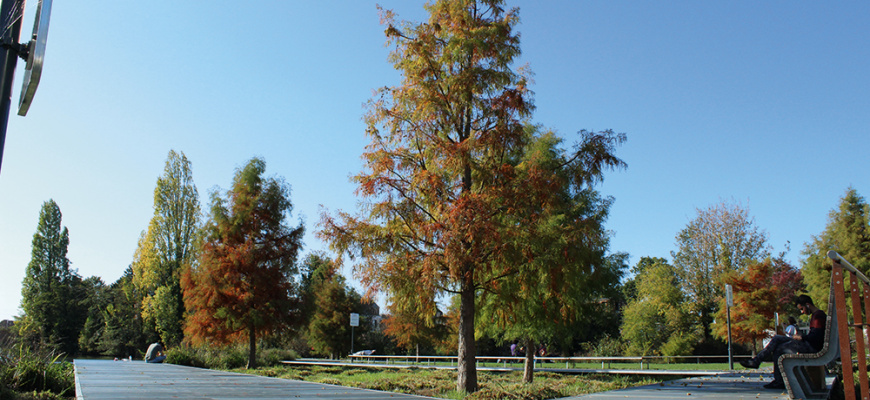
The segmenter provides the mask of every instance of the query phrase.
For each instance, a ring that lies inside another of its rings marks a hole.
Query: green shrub
[[[61,360],[60,355],[47,348],[32,349],[20,344],[0,348],[0,383],[6,392],[17,391],[17,397],[13,396],[9,398],[51,398],[52,395],[67,396],[74,393],[74,370],[72,364]],[[22,395],[26,392],[37,392],[30,395]],[[8,393],[0,392],[4,397],[8,397]]]
[[[167,357],[166,362],[174,364],[205,368],[226,370],[244,367],[247,365],[248,353],[248,346],[238,345],[216,347],[200,347],[180,346],[166,350]],[[272,366],[280,364],[280,361],[293,359],[297,357],[293,351],[280,349],[260,349],[257,353],[257,362],[259,366]]]

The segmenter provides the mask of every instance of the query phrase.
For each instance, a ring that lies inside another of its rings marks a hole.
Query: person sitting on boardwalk
[[[823,346],[827,316],[825,312],[816,307],[810,297],[806,295],[800,295],[795,302],[802,314],[811,315],[809,333],[804,336],[798,333],[791,337],[780,335],[774,336],[765,348],[754,357],[748,360],[740,361],[741,365],[747,368],[758,368],[762,361],[772,361],[774,365],[774,380],[763,387],[770,389],[781,389],[785,388],[782,376],[779,370],[778,360],[781,355],[789,353],[814,353],[820,351]]]
[[[162,363],[166,358],[163,352],[164,349],[160,343],[155,342],[150,345],[146,353],[145,358],[146,363]]]

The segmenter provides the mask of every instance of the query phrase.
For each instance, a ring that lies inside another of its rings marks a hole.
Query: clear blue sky
[[[0,320],[19,314],[20,289],[42,203],[53,198],[59,205],[70,233],[69,259],[82,276],[100,275],[107,284],[116,280],[130,263],[138,239],[153,214],[153,190],[170,148],[184,152],[192,162],[194,177],[204,204],[212,187],[228,188],[234,170],[255,155],[267,160],[267,173],[283,176],[292,187],[293,223],[301,217],[306,223],[305,252],[327,248],[313,236],[322,206],[332,210],[356,210],[354,187],[347,178],[361,169],[360,155],[365,144],[362,106],[375,88],[399,83],[399,76],[389,63],[375,1],[132,1],[58,0],[54,2],[43,78],[28,116],[11,116],[0,178]],[[613,232],[611,251],[629,252],[632,264],[642,256],[670,257],[675,235],[695,216],[696,210],[730,198],[747,206],[777,252],[790,240],[789,260],[799,265],[804,244],[824,229],[828,213],[850,185],[870,197],[870,76],[870,2],[758,1],[696,2],[546,1],[512,0],[507,5],[520,7],[523,60],[536,73],[534,122],[557,130],[570,141],[580,129],[625,131],[629,141],[617,151],[629,169],[608,174],[600,191],[616,198],[607,226]],[[424,20],[423,1],[384,0],[379,3],[409,20]],[[36,2],[29,1],[22,32],[29,34]]]

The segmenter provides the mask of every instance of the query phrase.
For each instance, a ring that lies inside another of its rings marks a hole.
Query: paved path
[[[316,399],[324,400],[337,399],[363,399],[368,400],[391,399],[427,399],[426,397],[289,380],[166,364],[148,364],[142,361],[127,362],[106,360],[75,360],[76,398],[80,400],[125,399]]]
[[[110,399],[170,399],[174,398],[193,399],[363,399],[367,400],[388,399],[428,399],[418,396],[257,376],[166,364],[148,364],[141,361],[126,362],[105,360],[75,360],[76,392],[77,399],[95,400]],[[785,390],[767,390],[761,386],[772,379],[768,370],[760,372],[720,373],[720,375],[693,377],[651,385],[569,398],[564,400],[612,400],[616,399],[653,400],[684,398],[690,399],[723,400],[755,399],[764,400],[784,400],[789,398]]]
[[[789,398],[786,390],[774,390],[764,389],[763,385],[772,380],[772,374],[760,372],[747,372],[705,377],[695,377],[665,382],[658,384],[568,398],[562,400],[610,400],[621,399],[644,400],[683,399],[727,400],[755,399],[764,400],[785,400]]]

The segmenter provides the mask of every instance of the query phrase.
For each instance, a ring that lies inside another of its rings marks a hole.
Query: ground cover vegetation
[[[163,342],[172,362],[224,368],[272,365],[279,357],[345,357],[352,349],[387,354],[457,355],[454,392],[468,394],[495,390],[476,372],[476,356],[508,356],[511,342],[525,358],[523,376],[504,375],[528,385],[536,384],[534,356],[669,356],[726,354],[723,288],[728,283],[736,290],[731,315],[737,354],[753,353],[772,326],[773,314],[798,315],[790,299],[806,291],[824,308],[830,275],[824,253],[835,249],[865,273],[870,272],[870,206],[852,187],[830,213],[826,229],[806,242],[799,267],[787,263],[743,204],[724,200],[696,210],[696,216],[676,234],[671,259],[644,257],[630,267],[627,254],[611,250],[606,223],[613,199],[598,191],[606,173],[628,166],[615,154],[627,135],[613,132],[580,130],[572,139],[532,122],[531,71],[515,64],[520,52],[517,9],[505,9],[502,0],[432,1],[426,23],[402,22],[389,10],[381,10],[392,63],[402,75],[399,85],[380,88],[368,104],[364,170],[354,177],[362,207],[358,212],[324,211],[316,232],[334,251],[301,254],[302,223],[290,223],[292,208],[290,185],[279,176],[266,175],[266,161],[255,157],[237,169],[230,189],[212,191],[207,216],[202,212],[190,162],[182,152],[171,151],[155,186],[153,217],[144,228],[130,264],[117,266],[125,273],[114,283],[80,275],[67,255],[72,233],[63,225],[60,205],[50,198],[41,207],[22,287],[21,316],[0,326],[0,350],[3,356],[2,394],[41,390],[65,397],[70,392],[22,383],[32,364],[64,376],[66,369],[39,361],[56,356],[141,357],[151,342]],[[344,263],[350,264],[366,292],[359,293],[340,272]],[[368,300],[377,293],[386,295],[385,311]],[[360,314],[360,325],[350,330],[350,313]]]
[[[522,373],[518,371],[505,373],[480,372],[478,376],[480,389],[471,395],[456,390],[455,383],[457,372],[449,370],[415,369],[407,370],[378,370],[362,368],[352,368],[305,366],[276,366],[276,367],[236,371],[274,377],[386,391],[449,399],[483,400],[511,398],[532,400],[568,397],[635,386],[657,383],[655,379],[620,375],[566,375],[544,372],[538,374],[537,380],[533,383],[521,383]]]

